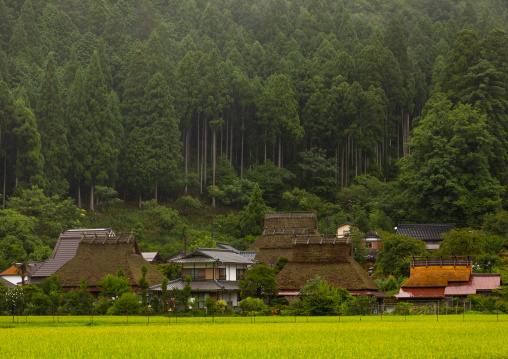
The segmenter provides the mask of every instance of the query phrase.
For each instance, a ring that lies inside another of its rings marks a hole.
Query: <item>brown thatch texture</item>
[[[427,266],[429,267],[420,266],[418,267],[411,267],[409,280],[401,286],[410,288],[415,287],[446,287],[449,282],[467,282],[472,272],[472,266]]]
[[[299,290],[306,285],[307,281],[313,279],[317,276],[327,280],[332,285],[350,290],[369,290],[378,291],[379,288],[363,269],[353,258],[349,256],[351,244],[340,243],[338,244],[324,244],[326,245],[313,244],[307,245],[303,244],[294,246],[293,257],[276,278],[279,290]]]
[[[321,236],[317,229],[317,217],[315,213],[273,213],[265,215],[264,230],[263,234],[249,247],[249,250],[255,250],[259,251],[255,258],[257,261],[266,263],[272,267],[281,256],[292,258],[293,248],[293,242],[296,238],[306,234],[311,237],[316,236]]]
[[[105,244],[98,244],[80,243],[78,249],[74,258],[70,260],[58,270],[54,273],[58,276],[64,287],[79,287],[81,278],[85,278],[88,286],[98,286],[101,279],[108,274],[116,275],[118,270],[122,269],[129,280],[129,285],[137,285],[137,283],[142,276],[141,269],[144,264],[148,270],[146,278],[151,285],[160,284],[164,278],[162,274],[146,261],[140,254],[135,241],[129,243]]]

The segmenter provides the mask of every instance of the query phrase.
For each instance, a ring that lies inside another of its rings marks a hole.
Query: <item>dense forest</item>
[[[464,1],[450,0],[176,0],[0,0],[0,174],[2,201],[0,233],[5,262],[23,253],[35,259],[45,259],[61,228],[72,226],[110,226],[123,230],[135,230],[145,249],[160,250],[167,255],[181,247],[183,237],[193,237],[192,230],[205,229],[225,241],[237,241],[242,248],[259,232],[259,213],[268,210],[302,210],[318,212],[323,233],[350,219],[362,230],[377,229],[390,231],[400,222],[454,222],[460,227],[482,225],[486,214],[494,215],[506,207],[508,176],[508,7],[503,0]],[[194,234],[195,244],[207,245],[208,236]],[[144,210],[133,213],[133,205]]]

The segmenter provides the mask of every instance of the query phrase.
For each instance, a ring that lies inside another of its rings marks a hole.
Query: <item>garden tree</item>
[[[245,208],[240,214],[240,225],[242,232],[246,235],[248,234],[257,235],[262,233],[265,213],[269,208],[265,204],[263,200],[262,194],[258,184],[256,183],[254,186],[249,204]]]
[[[180,265],[176,265],[171,263],[166,263],[162,264],[158,264],[157,268],[167,279],[174,280],[180,278],[181,278],[181,269],[182,269]]]
[[[86,280],[82,277],[80,284],[80,288],[77,290],[73,290],[66,292],[63,296],[63,304],[62,302],[63,311],[69,313],[73,315],[86,315],[90,313],[91,307],[95,299],[91,293],[87,291],[87,285]]]
[[[267,306],[261,298],[257,298],[247,297],[239,302],[238,304],[244,314],[248,315],[257,312],[263,312],[267,307]]]
[[[140,287],[141,291],[142,307],[146,307],[147,305],[147,290],[149,287],[149,283],[147,279],[146,280],[146,275],[148,270],[146,266],[143,265],[141,268],[142,275],[142,279],[141,277],[138,282],[138,286]]]
[[[41,137],[38,131],[35,117],[31,110],[26,107],[22,97],[16,101],[14,115],[16,119],[16,127],[13,128],[12,133],[15,137],[16,143],[16,162],[14,170],[16,179],[15,186],[22,189],[36,185],[42,188],[44,187],[44,175],[43,171],[45,162],[41,149]]]
[[[267,160],[262,164],[254,165],[251,170],[245,173],[245,178],[250,181],[258,184],[263,194],[263,196],[268,206],[276,207],[279,203],[281,199],[281,194],[291,189],[290,183],[294,180],[295,176],[292,172],[282,168],[280,170],[271,160]]]
[[[452,103],[440,94],[436,94],[429,101],[409,143],[411,155],[402,160],[402,183],[405,189],[404,196],[417,216],[426,220],[453,221],[459,217],[469,224],[477,222],[479,217],[490,211],[494,211],[500,206],[503,189],[489,172],[489,160],[492,155],[492,136],[487,130],[486,117],[473,110],[470,105],[458,105],[452,108]]]
[[[119,297],[128,292],[133,292],[129,284],[129,279],[124,277],[122,273],[117,273],[117,276],[115,276],[108,274],[102,278],[99,282],[99,286],[103,289],[102,293],[111,297],[119,298]]]
[[[46,184],[44,188],[49,195],[61,195],[68,192],[68,183],[66,177],[70,158],[66,132],[63,109],[60,93],[59,83],[56,72],[56,66],[54,56],[50,53],[47,59],[47,63],[40,90],[40,98],[37,105],[37,119],[42,145],[42,154],[44,157],[44,172]]]
[[[340,312],[340,308],[342,304],[348,301],[352,301],[353,297],[344,288],[335,288],[324,279],[318,276],[316,276],[313,280],[308,280],[305,286],[300,291],[300,297],[305,309],[308,314],[317,316],[336,315]]]
[[[139,314],[141,307],[139,300],[139,296],[133,292],[124,292],[119,298],[115,300],[114,304],[107,311],[107,315],[124,315],[128,312],[131,315],[135,315]]]
[[[275,271],[272,269],[262,264],[258,264],[249,269],[245,273],[245,279],[238,281],[238,285],[241,291],[241,297],[244,298],[250,297],[255,298],[260,298],[269,301],[278,294],[275,278]]]
[[[427,252],[425,242],[420,240],[402,235],[395,235],[380,231],[379,233],[383,239],[383,248],[378,253],[376,259],[376,264],[385,276],[391,274],[398,278],[403,277],[409,277],[409,265],[411,256],[418,256],[425,255]]]
[[[91,159],[90,163],[85,170],[89,172],[88,183],[90,187],[90,209],[94,211],[94,185],[101,185],[108,184],[116,174],[116,169],[118,154],[117,140],[114,133],[111,118],[111,113],[108,103],[108,98],[106,89],[97,52],[95,50],[87,69],[85,85],[85,94],[87,101],[87,111],[84,126],[85,131],[89,134],[88,140],[89,144],[87,154]]]
[[[470,228],[464,228],[458,229],[456,228],[442,235],[443,241],[440,246],[439,252],[444,255],[468,255],[475,256],[485,254],[485,246],[486,244],[485,239],[481,232]]]
[[[40,284],[38,285],[46,295],[50,295],[51,292],[61,292],[63,289],[62,285],[57,275],[54,274],[42,280]]]

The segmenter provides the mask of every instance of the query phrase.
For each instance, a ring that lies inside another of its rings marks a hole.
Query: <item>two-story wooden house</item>
[[[170,263],[182,265],[182,273],[181,278],[169,282],[167,286],[167,290],[178,289],[182,290],[185,286],[185,278],[189,276],[192,279],[190,283],[191,289],[191,297],[196,305],[200,308],[204,308],[204,302],[207,297],[212,297],[218,300],[223,300],[231,307],[237,307],[240,294],[240,290],[238,286],[238,280],[242,279],[245,272],[250,266],[258,262],[248,258],[237,253],[232,250],[207,248],[200,248],[179,258],[169,261]],[[161,284],[150,287],[150,291],[153,295],[161,292]]]

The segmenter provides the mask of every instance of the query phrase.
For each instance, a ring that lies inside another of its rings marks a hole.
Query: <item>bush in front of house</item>
[[[106,312],[107,315],[123,315],[127,314],[135,315],[139,314],[141,306],[139,302],[139,296],[131,292],[123,293]]]
[[[247,297],[247,298],[239,302],[239,305],[245,315],[250,315],[250,313],[260,312],[264,311],[267,307],[267,306],[262,299],[258,298]]]

